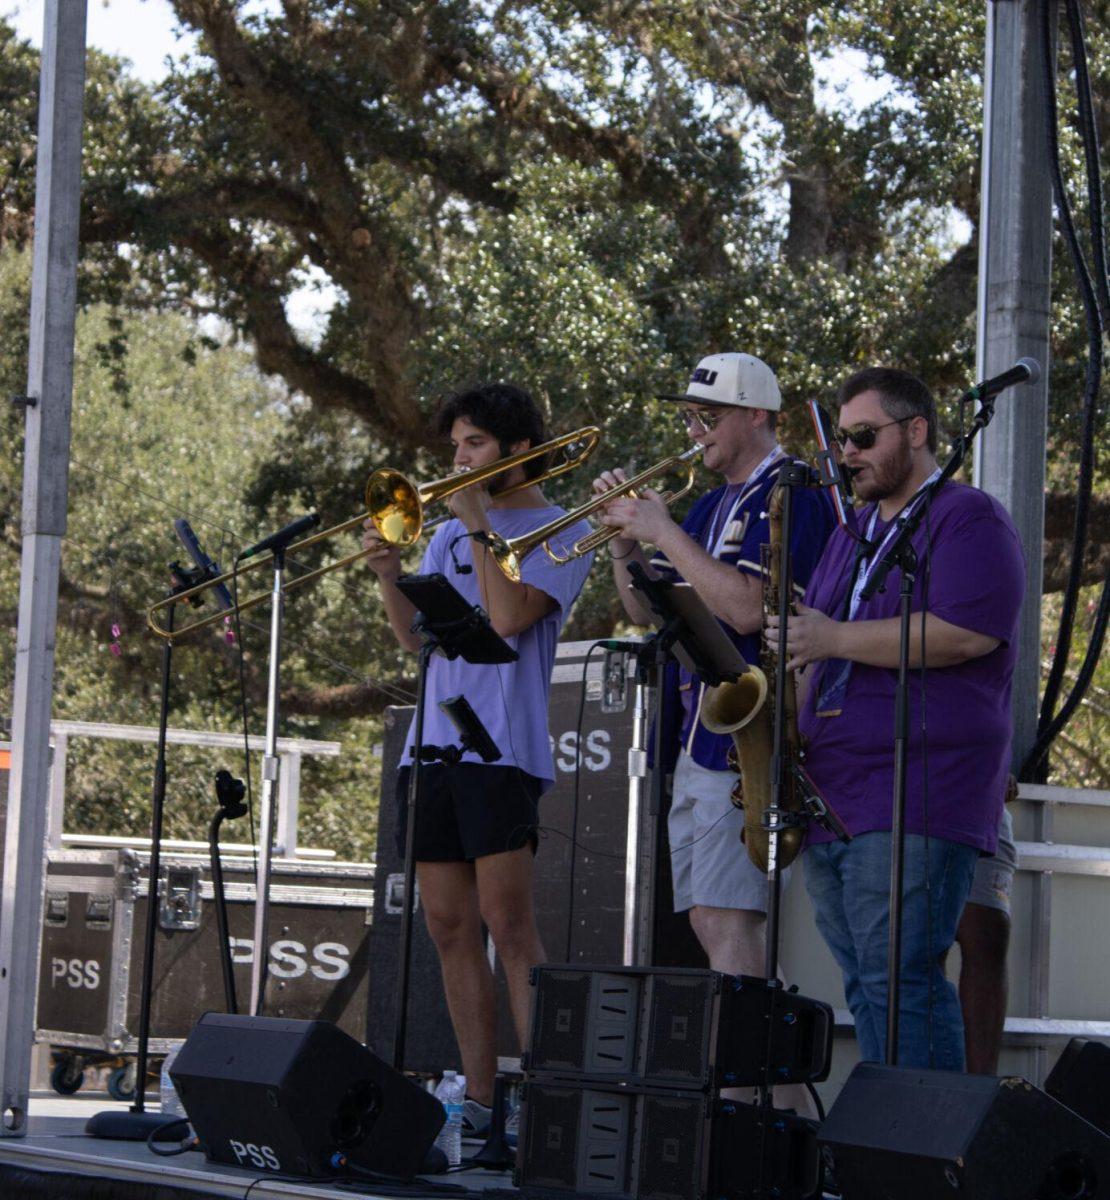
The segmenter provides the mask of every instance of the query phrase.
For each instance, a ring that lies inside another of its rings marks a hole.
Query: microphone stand
[[[264,992],[268,967],[268,919],[270,882],[272,867],[272,844],[275,820],[275,800],[279,778],[280,761],[277,754],[277,737],[280,697],[280,659],[284,601],[283,582],[287,541],[273,545],[273,581],[271,593],[271,621],[268,672],[267,705],[257,872],[250,988],[249,1013],[262,1016],[264,1005]]]
[[[145,1140],[151,1132],[166,1124],[167,1118],[160,1112],[147,1112],[145,1108],[145,1089],[149,1050],[154,961],[158,918],[158,895],[167,775],[166,755],[173,643],[172,636],[164,639],[161,660],[158,738],[152,793],[151,850],[148,873],[148,902],[144,933],[144,948],[138,1020],[135,1097],[128,1111],[104,1110],[93,1115],[86,1124],[86,1133],[91,1136],[122,1140]],[[214,567],[189,569],[173,561],[169,566],[172,584],[166,596],[170,600],[216,576]],[[176,601],[169,605],[166,628],[172,635],[177,605]],[[189,602],[198,608],[202,601],[197,598]],[[169,1140],[178,1140],[175,1133]]]
[[[675,631],[669,624],[630,652],[636,656],[633,737],[629,750],[630,780],[634,785],[630,794],[630,819],[635,819],[637,827],[633,854],[626,856],[626,907],[631,900],[634,919],[625,921],[624,958],[628,964],[646,968],[652,964],[654,952],[658,854],[661,834],[660,821],[663,812],[666,775],[662,760],[666,668],[675,638]],[[652,719],[655,754],[651,769],[646,806],[647,821],[641,824],[640,815],[645,812],[643,779],[647,771],[647,715],[651,708],[649,697],[654,692],[655,698]]]
[[[865,601],[884,589],[888,574],[896,567],[901,570],[899,659],[895,709],[894,777],[889,905],[887,1030],[885,1064],[896,1067],[898,1060],[901,944],[902,940],[906,783],[908,760],[909,692],[909,650],[911,627],[911,602],[918,569],[918,557],[911,543],[937,492],[960,468],[977,434],[989,424],[994,414],[994,394],[977,387],[969,390],[962,399],[980,400],[981,404],[967,431],[954,441],[950,455],[937,477],[921,494],[909,513],[899,519],[899,531],[883,557],[877,563],[861,592],[861,599]]]
[[[227,904],[219,843],[220,828],[224,819],[234,819],[247,814],[247,807],[243,802],[245,786],[242,780],[233,778],[227,770],[219,770],[216,776],[216,791],[219,806],[209,825],[209,847],[214,899],[216,908],[219,947],[227,1014],[238,1014],[238,1009],[230,940]]]
[[[807,464],[790,459],[781,466],[776,485],[782,489],[781,540],[777,585],[780,652],[775,655],[774,696],[771,763],[771,800],[761,819],[768,833],[767,878],[767,919],[765,935],[765,972],[769,1006],[765,1067],[758,1091],[760,1143],[757,1196],[781,1194],[775,1190],[765,1191],[765,1175],[768,1168],[768,1136],[775,1122],[771,1076],[774,1065],[771,1027],[774,1023],[776,1006],[784,991],[778,977],[781,930],[781,875],[779,863],[779,838],[786,829],[806,826],[814,820],[842,841],[850,840],[847,832],[812,784],[802,767],[786,753],[786,689],[788,685],[786,643],[793,598],[791,560],[795,491],[801,487],[830,486],[828,477],[814,472]],[[801,811],[790,810],[784,803],[788,786],[798,790],[802,798]]]
[[[639,563],[630,564],[631,586],[642,593],[660,621],[660,629],[637,650],[637,683],[638,703],[642,688],[653,687],[656,693],[654,719],[654,759],[648,803],[648,822],[640,844],[646,848],[636,856],[640,877],[637,887],[639,909],[634,961],[637,966],[650,966],[653,962],[656,897],[656,864],[664,804],[665,776],[662,754],[667,662],[672,656],[711,685],[733,681],[748,668],[716,620],[691,587],[650,577]]]

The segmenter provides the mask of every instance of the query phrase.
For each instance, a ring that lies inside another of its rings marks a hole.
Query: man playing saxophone
[[[961,1071],[966,1055],[958,996],[940,968],[957,928],[980,856],[995,852],[1010,759],[1010,701],[1017,626],[1025,579],[1020,541],[1006,510],[988,494],[949,480],[934,495],[926,488],[939,474],[936,462],[937,418],[933,396],[922,381],[899,369],[871,368],[852,375],[840,388],[839,441],[863,507],[858,514],[862,543],[837,530],[812,577],[806,601],[786,630],[787,667],[805,670],[800,726],[808,741],[805,767],[852,835],[851,843],[832,842],[825,831],[811,826],[803,862],[818,926],[840,967],[863,1059],[882,1062],[886,1053],[889,872],[895,763],[892,744],[900,629],[898,613],[902,571],[892,569],[884,590],[864,599],[866,584],[898,530],[898,518],[928,503],[927,516],[911,540],[919,563],[913,584],[910,662],[914,675],[909,697],[898,1064]],[[778,647],[778,620],[768,617],[767,639]]]
[[[705,357],[693,372],[685,393],[660,397],[678,405],[678,418],[689,437],[702,447],[704,465],[722,482],[696,502],[680,525],[653,491],[614,499],[604,510],[603,521],[621,530],[611,544],[614,579],[624,610],[635,623],[650,624],[651,612],[630,585],[629,565],[637,561],[652,575],[687,582],[720,621],[748,662],[758,662],[762,621],[761,546],[768,541],[767,503],[786,456],[776,440],[777,417],[782,402],[777,380],[768,365],[748,354],[724,353]],[[682,715],[679,747],[664,747],[659,760],[665,765],[678,749],[668,824],[675,911],[685,911],[713,970],[762,976],[767,882],[739,843],[745,815],[730,802],[736,776],[728,765],[731,736],[711,733],[698,720],[707,687],[698,677],[680,670],[678,684]],[[798,495],[792,541],[793,577],[800,594],[832,529],[832,511],[822,493],[803,492]],[[624,481],[623,471],[613,469],[593,480],[599,494]],[[656,547],[649,565],[643,545]]]

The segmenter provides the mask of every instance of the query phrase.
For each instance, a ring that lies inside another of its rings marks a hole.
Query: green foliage
[[[68,530],[64,540],[54,708],[55,718],[151,726],[157,722],[161,642],[145,629],[145,609],[165,592],[169,580],[162,564],[185,556],[173,533],[173,518],[185,515],[211,555],[227,565],[235,552],[298,502],[296,495],[259,512],[248,505],[245,486],[274,456],[294,418],[284,389],[260,376],[250,354],[240,346],[207,346],[185,318],[123,315],[98,306],[79,320],[75,371]],[[381,726],[373,716],[348,720],[292,714],[283,719],[283,734],[344,743],[340,758],[304,759],[301,840],[359,858],[369,857],[375,840],[378,767],[370,753]],[[335,686],[364,679],[372,645],[384,639],[368,587],[347,589],[333,580],[289,604],[287,678],[289,684]],[[67,829],[136,836],[148,830],[154,746],[76,738],[70,746]],[[220,630],[180,642],[174,653],[171,722],[175,727],[233,732],[241,729],[236,658]],[[241,752],[170,750],[167,836],[203,839],[215,804],[212,780],[218,766],[243,774]],[[6,526],[0,568],[0,606],[14,642],[18,586],[18,501],[21,473],[21,425],[11,416],[3,431],[1,480]],[[268,610],[257,609],[244,620],[251,732],[262,734]],[[27,256],[0,255],[0,304],[14,308],[25,296]],[[14,662],[0,658],[0,705],[8,712]],[[98,347],[118,333],[127,349],[119,364],[106,362]],[[5,377],[25,340],[13,336],[3,343]],[[370,610],[367,637],[352,616],[361,605]],[[261,572],[242,581],[245,589],[268,586]],[[113,624],[121,628],[119,657],[111,653]],[[255,788],[259,787],[259,761],[254,755]]]

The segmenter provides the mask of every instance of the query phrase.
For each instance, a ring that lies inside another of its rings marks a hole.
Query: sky
[[[156,80],[164,74],[165,58],[180,53],[187,43],[173,35],[175,20],[168,0],[88,0],[87,42],[102,50],[129,60],[137,77],[147,81]],[[0,11],[14,24],[19,35],[41,47],[44,0],[0,0]]]

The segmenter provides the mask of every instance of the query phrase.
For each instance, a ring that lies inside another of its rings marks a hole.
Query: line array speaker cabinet
[[[703,1092],[671,1091],[528,1081],[524,1089],[525,1117],[516,1183],[528,1197],[596,1197],[611,1200],[698,1200],[708,1196],[731,1200],[767,1195],[758,1181],[760,1140],[766,1139],[781,1200],[796,1200],[813,1195],[818,1185],[820,1162],[814,1126],[806,1121],[778,1112],[765,1130],[758,1110],[750,1106],[715,1100]]]
[[[821,1128],[819,1141],[845,1200],[948,1200],[961,1195],[980,1200],[1110,1200],[1110,1138],[1023,1079],[960,1075],[949,1072],[897,1068],[864,1063],[854,1069]]]
[[[620,1080],[644,1085],[699,1090],[724,1087],[823,1080],[828,1075],[833,1018],[830,1006],[786,991],[757,977],[731,976],[708,970],[607,967],[588,969],[545,965],[534,969],[532,979],[535,989],[531,1043],[523,1064],[530,1075],[601,1081]]]
[[[201,1018],[180,1050],[170,1073],[188,1116],[209,1160],[259,1171],[320,1176],[336,1174],[329,1161],[339,1151],[356,1167],[410,1178],[419,1168],[445,1119],[439,1102],[329,1022],[207,1013]]]
[[[1045,1089],[1048,1094],[1106,1133],[1110,1135],[1110,1048],[1102,1043],[1074,1037],[1069,1042],[1045,1082]]]

